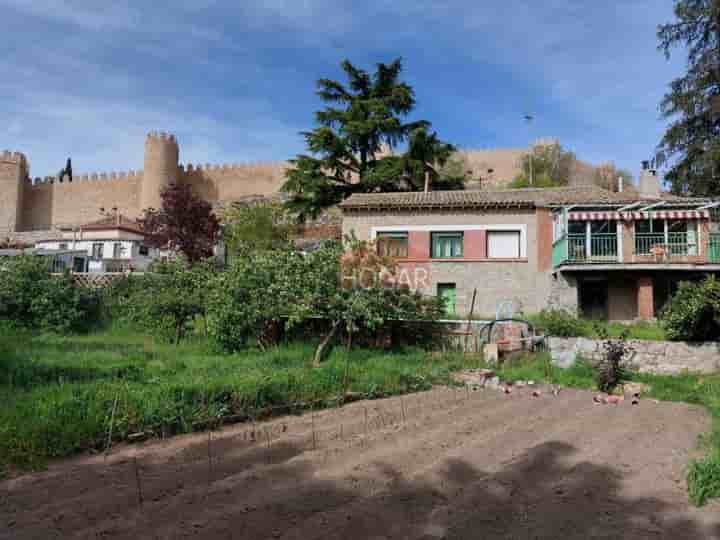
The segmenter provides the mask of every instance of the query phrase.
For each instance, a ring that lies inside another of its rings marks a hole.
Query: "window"
[[[149,249],[148,247],[144,245],[140,245],[139,248],[139,255],[142,256],[148,256],[149,254]]]
[[[431,254],[432,258],[461,258],[463,255],[463,232],[444,232],[442,233],[431,233]]]
[[[386,256],[398,258],[404,258],[408,257],[408,234],[403,232],[390,232],[386,233],[378,233],[377,238],[377,246],[378,254],[382,256]]]
[[[68,248],[68,244],[66,243],[60,243],[59,246],[59,250],[66,250]]]
[[[520,257],[520,231],[488,231],[487,242],[487,252],[489,258],[504,258],[511,259]]]
[[[73,260],[73,271],[77,273],[81,273],[85,272],[85,259],[81,257],[74,257]]]
[[[437,296],[443,300],[446,315],[454,315],[456,312],[456,287],[455,283],[437,284]]]
[[[124,251],[124,249],[121,242],[115,242],[113,245],[113,259],[117,259],[121,258]]]
[[[93,243],[92,246],[92,257],[95,259],[102,259],[103,257],[103,250],[104,244],[102,243]]]
[[[52,272],[55,273],[63,273],[66,268],[66,264],[65,260],[59,257],[54,257],[52,263]]]

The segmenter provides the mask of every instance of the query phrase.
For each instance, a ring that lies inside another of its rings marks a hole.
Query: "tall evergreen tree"
[[[386,192],[424,189],[426,173],[432,185],[446,189],[462,187],[462,178],[448,178],[441,169],[456,148],[438,139],[436,133],[430,131],[431,123],[424,120],[405,122],[404,118],[415,108],[414,90],[399,78],[403,67],[400,58],[389,64],[378,63],[374,75],[358,68],[345,59],[341,65],[348,79],[347,85],[328,79],[319,79],[317,94],[328,105],[315,114],[318,127],[303,133],[309,153],[299,155],[291,162],[295,166],[287,171],[283,190],[292,196],[287,205],[301,219],[315,216],[324,209],[340,202],[353,193]],[[397,146],[406,144],[407,152],[396,154]]]
[[[658,148],[660,165],[667,159],[672,161],[666,177],[675,193],[688,193],[699,196],[720,195],[720,0],[676,0],[674,9],[676,20],[658,27],[659,48],[668,58],[673,47],[682,46],[687,49],[688,59],[687,73],[673,81],[660,106],[661,114],[672,121]]]

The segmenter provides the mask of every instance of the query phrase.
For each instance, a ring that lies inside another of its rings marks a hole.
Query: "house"
[[[86,272],[121,272],[129,270],[145,270],[151,262],[161,257],[160,250],[148,247],[144,242],[144,235],[137,222],[119,214],[116,216],[110,217],[75,228],[61,228],[59,238],[40,240],[35,243],[36,248],[59,251],[67,250],[80,251],[87,255],[87,263],[84,269],[75,268],[75,271]]]
[[[376,240],[379,252],[397,259],[400,281],[419,291],[444,297],[449,311],[466,316],[471,308],[473,292],[477,291],[473,314],[493,317],[499,310],[530,313],[550,307],[578,310],[591,317],[613,320],[652,319],[682,281],[720,272],[720,230],[717,219],[720,202],[699,198],[677,197],[661,191],[655,171],[644,166],[639,187],[613,193],[593,186],[568,188],[361,194],[355,194],[339,205],[343,212],[343,234],[354,234],[360,240]]]
[[[0,249],[0,259],[7,257],[14,257],[24,255],[30,255],[48,258],[50,268],[53,273],[61,273],[67,270],[78,272],[84,272],[87,265],[88,258],[87,253],[83,250],[52,250],[32,248],[19,249]]]

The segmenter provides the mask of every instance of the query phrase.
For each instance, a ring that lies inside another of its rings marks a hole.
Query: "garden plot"
[[[708,430],[709,418],[701,407],[644,400],[638,405],[594,406],[591,392],[566,389],[533,397],[531,388],[517,388],[511,395],[493,390],[439,388],[431,391],[383,400],[357,402],[344,407],[227,428],[210,434],[187,435],[141,445],[118,447],[107,456],[84,456],[52,464],[47,471],[0,482],[0,539],[51,538],[283,538],[287,539],[478,538],[717,538],[720,533],[720,507],[715,501],[700,509],[688,506],[684,472],[699,435]]]

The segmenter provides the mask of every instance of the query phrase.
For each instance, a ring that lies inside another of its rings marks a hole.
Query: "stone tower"
[[[152,132],[146,136],[144,155],[144,168],[140,198],[140,210],[150,208],[161,209],[160,193],[164,187],[177,181],[178,171],[179,148],[175,136],[171,134]]]
[[[0,155],[0,234],[15,232],[22,228],[22,207],[26,181],[28,174],[28,166],[25,156],[18,152],[3,151]]]

